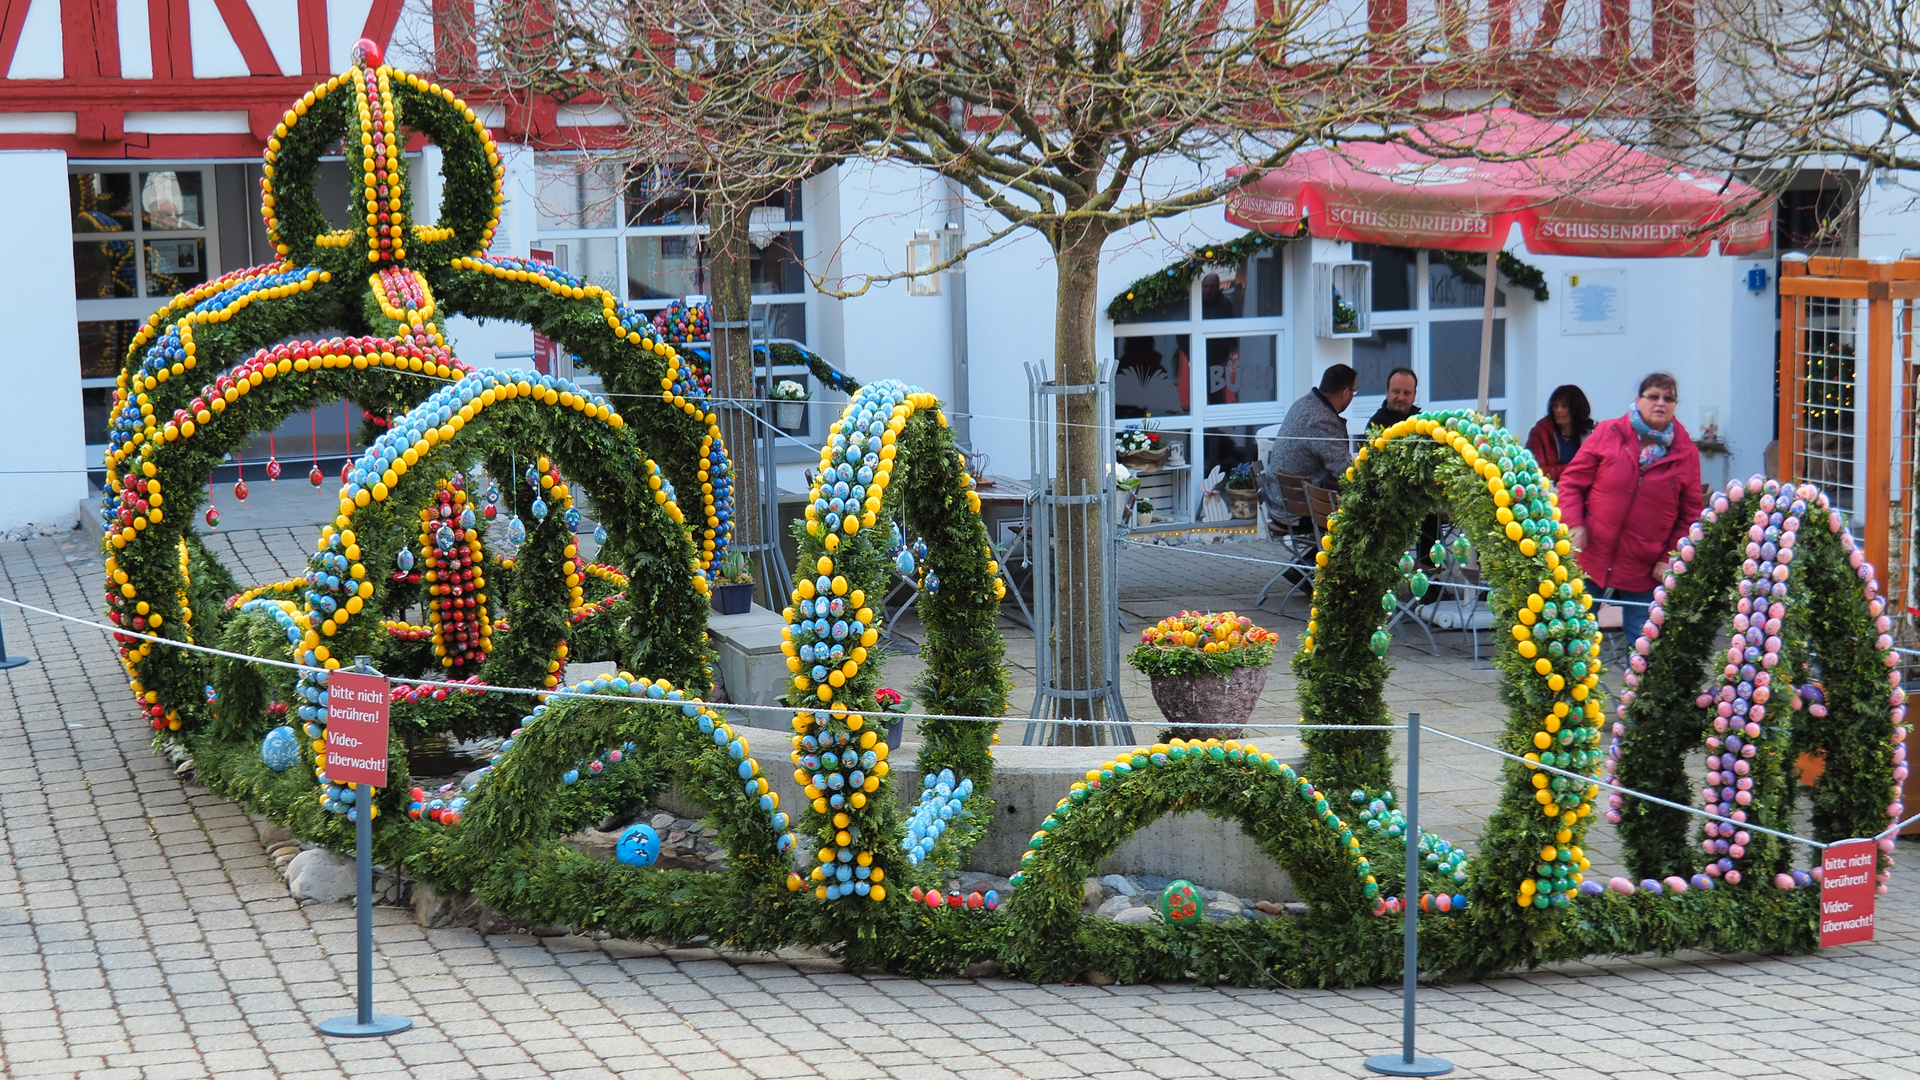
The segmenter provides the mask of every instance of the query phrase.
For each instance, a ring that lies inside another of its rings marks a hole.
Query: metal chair
[[[1256,609],[1262,605],[1273,587],[1291,569],[1300,575],[1282,601],[1280,615],[1285,613],[1287,605],[1302,586],[1311,581],[1312,567],[1301,565],[1302,561],[1318,549],[1323,530],[1314,523],[1312,511],[1307,498],[1307,481],[1302,477],[1277,473],[1274,477],[1280,500],[1279,510],[1296,518],[1299,523],[1294,530],[1279,536],[1287,550],[1289,562],[1273,575],[1260,591],[1254,602]],[[1301,550],[1303,543],[1310,545],[1305,553]]]

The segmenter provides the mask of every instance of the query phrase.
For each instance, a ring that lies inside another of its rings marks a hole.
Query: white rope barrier
[[[1748,822],[1743,822],[1550,765],[1423,724],[1421,730],[1480,751],[1535,769],[1690,815],[1820,849],[1848,841],[1823,842]],[[537,697],[610,702],[627,705],[703,704],[720,709],[787,714],[817,710],[723,702],[645,698],[587,693],[562,688],[544,689],[472,684],[389,676],[389,682],[466,692],[503,693]],[[306,673],[326,674],[330,669],[239,653],[126,630],[0,596],[0,602],[25,611],[114,635],[199,653]],[[849,710],[849,714],[891,722],[895,720],[946,720],[1050,723],[1066,726],[1108,726],[1114,721],[1002,716],[991,717],[951,714]],[[1183,728],[1292,731],[1358,731],[1390,734],[1399,729],[1394,725],[1254,724],[1182,724]],[[1894,835],[1920,819],[1917,814],[1871,837],[1857,838],[1877,841]]]

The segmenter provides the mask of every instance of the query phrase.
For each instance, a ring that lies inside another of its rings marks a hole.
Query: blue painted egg
[[[291,726],[279,726],[268,732],[261,744],[260,751],[263,762],[274,772],[283,772],[300,761],[300,742],[294,730]]]
[[[645,823],[637,823],[625,830],[616,845],[616,856],[620,862],[633,866],[645,866],[653,864],[659,856],[661,845],[660,837],[652,827]]]

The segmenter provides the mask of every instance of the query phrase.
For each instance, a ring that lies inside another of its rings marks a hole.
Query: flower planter
[[[1235,519],[1253,519],[1258,516],[1259,498],[1258,489],[1246,489],[1226,488],[1230,516]]]
[[[738,615],[745,614],[752,608],[753,581],[740,583],[719,585],[713,591],[713,606],[716,612],[723,615]]]
[[[1269,666],[1235,668],[1229,675],[1151,676],[1151,688],[1157,705],[1172,727],[1170,736],[1187,739],[1238,738],[1243,734],[1245,721],[1251,717],[1267,681]],[[1229,727],[1199,727],[1223,724]]]
[[[1148,472],[1157,471],[1162,468],[1168,453],[1168,449],[1163,447],[1158,449],[1124,452],[1117,455],[1119,462],[1135,472]]]
[[[797,432],[804,426],[806,401],[777,401],[774,405],[774,425],[787,433]]]

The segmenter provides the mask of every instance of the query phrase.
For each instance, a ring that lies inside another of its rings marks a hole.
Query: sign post
[[[371,669],[369,656],[356,656],[354,671],[338,670],[329,673],[325,766],[327,778],[334,783],[357,785],[353,815],[356,821],[358,997],[356,1016],[327,1019],[316,1026],[322,1034],[345,1037],[374,1037],[402,1032],[413,1026],[410,1018],[372,1013],[372,813],[375,791],[387,784],[389,740],[389,686],[386,679]]]
[[[1877,846],[1874,840],[1860,839],[1833,844],[1824,850],[1822,858],[1822,883],[1820,913],[1820,944],[1822,948],[1872,940],[1875,920],[1875,889],[1877,862]]]

